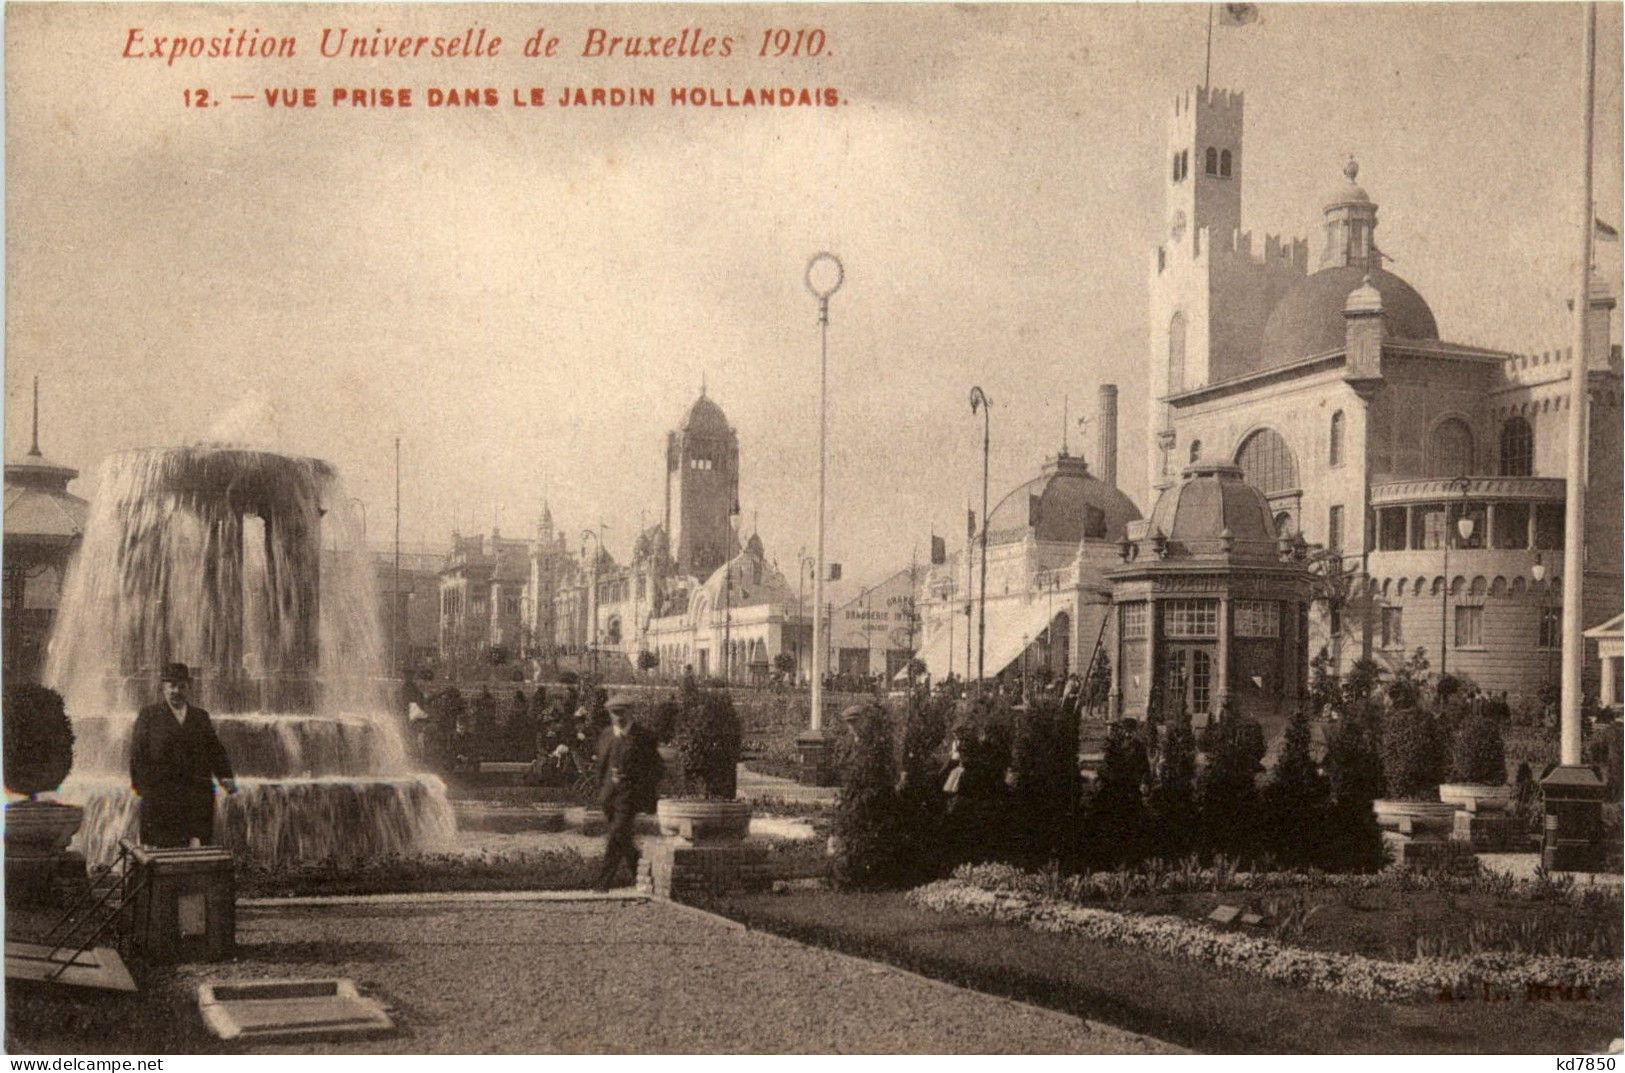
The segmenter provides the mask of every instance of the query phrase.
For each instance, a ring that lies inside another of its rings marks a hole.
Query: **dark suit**
[[[143,843],[154,846],[185,846],[193,837],[204,843],[212,842],[214,781],[234,778],[229,759],[214,729],[208,711],[188,704],[184,721],[177,720],[167,704],[161,702],[144,707],[138,714],[131,743],[131,781],[140,799],[140,836]]]
[[[606,729],[599,738],[597,750],[597,772],[599,784],[599,800],[607,819],[604,857],[597,884],[602,890],[612,886],[622,861],[628,863],[635,881],[638,859],[634,838],[635,817],[641,811],[652,811],[658,797],[660,760],[652,736],[634,724],[624,735],[615,735],[613,728]]]

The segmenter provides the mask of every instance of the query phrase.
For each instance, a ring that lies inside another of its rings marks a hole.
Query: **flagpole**
[[[1563,591],[1560,763],[1569,767],[1582,763],[1581,718],[1584,547],[1583,537],[1589,388],[1586,351],[1588,328],[1590,276],[1594,237],[1593,177],[1596,43],[1596,5],[1587,3],[1584,46],[1583,133],[1584,152],[1581,209],[1581,249],[1576,284],[1573,355],[1571,360],[1569,414],[1567,434],[1567,473]]]
[[[1214,4],[1210,2],[1208,14],[1206,42],[1206,61],[1204,75],[1203,86],[1205,90],[1210,84],[1212,44],[1214,17]]]

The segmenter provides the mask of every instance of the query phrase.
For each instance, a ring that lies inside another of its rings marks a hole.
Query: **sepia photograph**
[[[1611,1071],[1624,1046],[1625,365],[1621,344],[1625,5],[1614,3],[32,3],[5,3],[3,681],[5,1053],[57,1062],[11,1068],[140,1073],[189,1056],[556,1055],[1234,1055],[1557,1056],[1559,1070]]]

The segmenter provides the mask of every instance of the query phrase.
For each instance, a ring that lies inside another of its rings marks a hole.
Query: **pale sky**
[[[41,375],[45,452],[86,472],[72,488],[91,496],[97,462],[116,449],[194,441],[234,410],[255,437],[332,462],[366,506],[375,541],[391,529],[393,438],[403,439],[403,537],[446,542],[452,527],[528,535],[545,496],[572,539],[600,519],[623,562],[639,522],[660,520],[664,439],[705,382],[740,434],[743,514],[785,568],[812,541],[817,459],[817,306],[801,282],[807,257],[827,248],[847,265],[830,326],[830,556],[871,581],[927,549],[932,531],[962,540],[965,501],[980,497],[981,422],[966,404],[973,383],[993,397],[992,496],[1033,475],[1061,440],[1063,402],[1092,415],[1100,382],[1121,386],[1120,482],[1144,511],[1148,261],[1164,225],[1165,124],[1174,96],[1202,80],[1205,6],[481,7],[8,5],[6,17],[6,454],[27,451],[29,382]],[[1580,7],[1567,5],[1265,6],[1259,24],[1214,32],[1212,84],[1246,91],[1244,227],[1307,237],[1318,262],[1320,209],[1351,153],[1379,210],[1378,242],[1432,306],[1444,338],[1524,351],[1568,346],[1580,150]],[[845,105],[796,109],[513,109],[510,91],[531,85],[656,87],[836,86]],[[322,26],[434,35],[480,26],[506,39],[498,59],[326,60],[315,55]],[[298,59],[121,59],[131,26],[151,35],[223,35],[230,26],[298,37]],[[1597,200],[1617,227],[1620,201],[1620,5],[1600,6]],[[730,59],[580,59],[588,27],[672,36],[689,26],[736,40]],[[182,90],[253,94],[278,86],[316,86],[321,108],[274,112],[259,100],[187,110]],[[820,26],[829,43],[820,59],[758,59],[764,29]],[[415,87],[414,108],[398,112],[328,107],[334,85]],[[423,107],[428,86],[496,87],[504,105],[487,109]],[[524,59],[518,45],[540,26],[562,38],[557,59]],[[1604,273],[1618,281],[1619,245],[1599,248]]]

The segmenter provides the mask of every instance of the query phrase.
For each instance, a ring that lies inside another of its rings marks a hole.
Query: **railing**
[[[1392,506],[1426,502],[1449,502],[1453,504],[1462,501],[1506,500],[1536,502],[1561,502],[1565,496],[1565,482],[1563,478],[1492,476],[1468,476],[1465,493],[1458,478],[1417,478],[1371,485],[1371,507]]]

